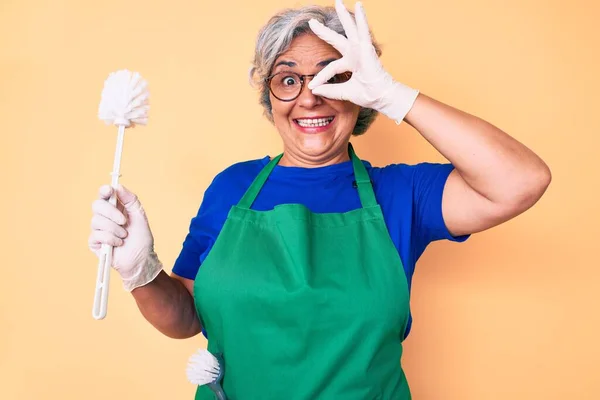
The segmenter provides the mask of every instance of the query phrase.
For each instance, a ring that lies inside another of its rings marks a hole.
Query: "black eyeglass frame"
[[[265,83],[268,85],[270,93],[277,99],[283,102],[288,102],[293,101],[299,97],[303,90],[305,83],[305,78],[313,78],[318,74],[303,75],[290,71],[280,71],[266,78],[265,79]],[[296,96],[290,99],[282,99],[277,96],[273,91],[271,87],[271,82],[274,77],[281,74],[292,74],[297,76],[300,78],[301,86]],[[349,75],[348,80],[349,80],[352,74],[349,72],[344,73],[335,75]],[[330,78],[333,79],[334,77]]]

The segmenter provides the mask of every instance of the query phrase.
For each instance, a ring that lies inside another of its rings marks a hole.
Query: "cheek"
[[[360,109],[360,107],[350,102],[336,101],[335,108],[338,114],[346,123],[354,125],[356,122]]]
[[[271,108],[274,121],[287,119],[287,118],[291,111],[291,104],[279,101],[271,96],[270,98],[271,104]]]

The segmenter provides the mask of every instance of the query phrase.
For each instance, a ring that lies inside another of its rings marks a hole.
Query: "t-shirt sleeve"
[[[243,194],[258,173],[266,163],[267,158],[234,164],[216,175],[204,194],[202,202],[196,215],[190,222],[189,229],[182,246],[180,253],[175,262],[172,272],[187,279],[195,280],[198,270],[208,255],[217,239],[232,206],[238,203]]]
[[[178,275],[188,279],[194,280],[201,264],[208,254],[217,237],[226,217],[227,210],[222,210],[220,206],[222,204],[217,197],[214,181],[206,191],[202,202],[199,208],[197,215],[191,220],[188,232],[183,243],[180,253],[175,262],[172,272]]]
[[[457,242],[462,242],[468,239],[469,235],[459,236],[453,236],[449,231],[445,223],[442,212],[442,198],[445,185],[450,174],[455,168],[452,164],[421,163],[415,166],[413,177],[413,204],[414,208],[413,217],[413,236],[415,248],[418,254],[422,253],[429,243],[436,241],[445,239]]]

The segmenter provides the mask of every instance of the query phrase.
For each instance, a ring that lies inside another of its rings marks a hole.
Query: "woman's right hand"
[[[100,187],[99,198],[92,203],[93,215],[88,243],[90,250],[99,257],[103,257],[102,244],[114,246],[112,267],[119,272],[123,281],[125,288],[130,291],[137,287],[142,286],[153,280],[163,268],[154,251],[154,241],[144,209],[136,195],[120,185],[116,189],[117,201],[117,206],[110,205],[109,200],[114,190],[110,185]]]

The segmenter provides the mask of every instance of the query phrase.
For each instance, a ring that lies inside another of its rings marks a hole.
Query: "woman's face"
[[[350,102],[329,99],[313,95],[307,86],[311,78],[306,77],[300,95],[294,100],[287,102],[279,100],[270,93],[274,123],[283,140],[284,154],[280,164],[307,167],[324,166],[348,160],[347,145],[357,120],[360,107]],[[285,71],[293,72],[299,75],[315,75],[331,61],[341,58],[341,54],[330,45],[310,32],[294,38],[289,48],[276,59],[271,75]],[[292,84],[294,80],[278,74],[277,80],[286,79],[285,84]]]

